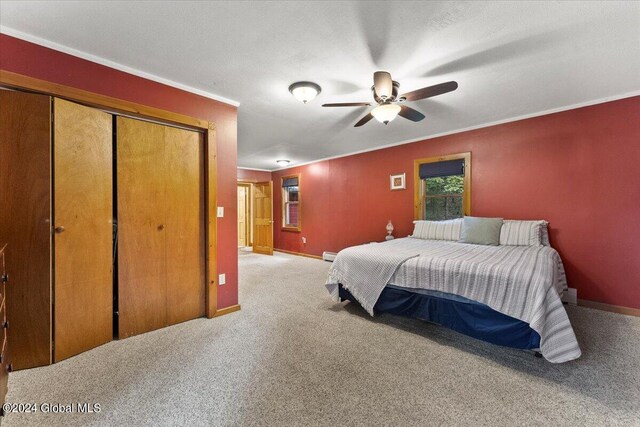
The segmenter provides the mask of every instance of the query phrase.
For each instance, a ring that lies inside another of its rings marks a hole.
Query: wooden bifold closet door
[[[110,341],[113,337],[113,235],[112,116],[102,111],[55,98],[54,103],[54,234],[54,361],[62,360]]]
[[[0,90],[0,241],[8,243],[9,248],[6,257],[11,283],[7,288],[7,307],[12,307],[7,312],[10,327],[8,328],[9,358],[15,370],[51,364],[51,271],[50,258],[51,224],[51,100],[50,96],[14,91]]]
[[[117,209],[118,231],[118,287],[119,337],[123,338],[202,316],[205,314],[203,139],[202,135],[196,132],[128,118],[117,117]]]

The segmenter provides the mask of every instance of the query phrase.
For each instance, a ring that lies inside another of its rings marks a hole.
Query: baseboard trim
[[[286,253],[292,255],[301,256],[316,259],[322,260],[322,258],[323,257],[314,255],[297,252],[290,251],[279,249],[275,249],[274,247],[274,251],[279,252]]]
[[[607,304],[588,300],[578,299],[578,305],[581,306],[600,310],[622,314],[633,316],[640,317],[640,309]]]
[[[241,306],[238,304],[232,306],[216,310],[212,317],[211,318],[219,317],[237,311],[241,310]]]

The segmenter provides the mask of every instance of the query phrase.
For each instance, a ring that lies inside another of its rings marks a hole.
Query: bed
[[[470,336],[503,346],[539,351],[546,360],[557,364],[579,358],[581,351],[561,299],[568,286],[559,253],[549,246],[490,246],[408,237],[381,243],[374,243],[348,248],[339,252],[330,269],[326,283],[327,290],[336,301],[349,300],[359,303],[370,315],[385,312],[419,318],[437,323]]]

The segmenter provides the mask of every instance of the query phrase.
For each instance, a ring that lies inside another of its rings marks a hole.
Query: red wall
[[[218,218],[218,273],[226,273],[226,285],[218,287],[218,309],[238,304],[237,237],[237,201],[236,178],[237,152],[237,108],[233,106],[165,85],[145,79],[6,35],[0,33],[0,69],[137,103],[183,114],[216,123],[217,132],[218,180],[218,204],[225,207],[225,218]]]
[[[245,169],[237,168],[237,178],[238,180],[254,182],[263,182],[271,180],[271,172],[267,171],[263,171],[250,169]]]
[[[413,159],[470,151],[472,155],[472,215],[492,216],[510,219],[545,219],[550,221],[550,242],[562,254],[570,286],[577,288],[579,298],[640,309],[640,96],[509,123],[370,152],[316,163],[273,173],[274,184],[285,174],[301,173],[302,233],[280,231],[281,191],[275,191],[275,248],[316,255],[326,251],[337,251],[345,247],[384,238],[387,220],[393,220],[396,236],[405,236],[412,233],[413,207]],[[407,190],[389,191],[389,175],[404,172],[407,178]],[[307,245],[302,245],[301,236],[307,237]]]

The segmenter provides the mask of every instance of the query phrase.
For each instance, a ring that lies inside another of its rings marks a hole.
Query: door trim
[[[116,113],[120,112],[132,115],[136,118],[142,118],[146,117],[158,119],[203,130],[207,130],[210,122],[192,117],[144,105],[67,86],[19,74],[4,70],[0,70],[0,85],[11,88],[22,89],[54,96],[98,108],[107,108]]]
[[[217,135],[215,123],[210,122],[205,135],[205,157],[206,161],[205,174],[205,194],[206,198],[205,203],[207,207],[205,214],[206,227],[205,244],[206,249],[205,254],[206,258],[205,263],[206,290],[205,299],[205,313],[207,318],[213,318],[217,310],[217,284],[218,280],[217,271],[217,139]]]

